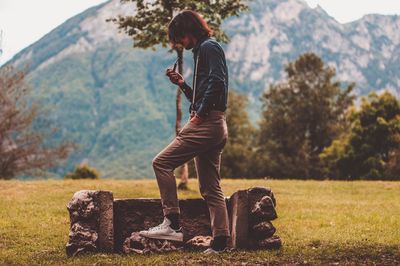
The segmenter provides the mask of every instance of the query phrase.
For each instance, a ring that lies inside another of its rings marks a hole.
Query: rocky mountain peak
[[[135,4],[131,2],[127,2],[122,5],[120,0],[113,0],[108,2],[103,6],[99,9],[96,12],[93,16],[87,18],[80,23],[79,26],[82,31],[87,32],[87,38],[91,40],[91,45],[98,45],[110,41],[110,40],[119,42],[125,39],[129,39],[127,35],[117,30],[117,26],[111,22],[106,22],[107,19],[114,17],[117,15],[126,16],[135,14]]]

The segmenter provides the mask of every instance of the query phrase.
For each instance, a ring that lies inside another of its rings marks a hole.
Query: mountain
[[[399,67],[400,31],[400,16],[368,15],[359,20],[346,24],[341,24],[331,17],[320,7],[311,10],[303,0],[274,1],[257,0],[252,2],[252,11],[228,22],[224,25],[228,30],[232,39],[227,52],[233,74],[241,80],[247,77],[254,81],[261,81],[267,85],[282,78],[283,63],[294,60],[302,53],[312,51],[318,54],[328,63],[337,69],[338,79],[344,81],[357,83],[357,93],[363,95],[373,90],[390,89],[398,93],[400,85],[400,74],[392,70]],[[260,87],[257,89],[264,89],[267,87]]]
[[[91,8],[67,21],[15,56],[10,63],[20,66],[29,65],[29,79],[33,89],[33,98],[47,110],[46,115],[40,118],[36,125],[37,129],[49,124],[60,129],[51,141],[72,140],[81,147],[64,166],[54,170],[61,175],[81,161],[87,161],[107,177],[140,178],[152,178],[151,159],[172,140],[175,116],[175,89],[163,75],[164,69],[174,63],[174,55],[163,48],[144,50],[132,48],[132,40],[117,30],[115,24],[104,22],[108,18],[121,14],[134,14],[134,5],[120,4],[119,0],[113,0],[101,5]],[[231,88],[248,95],[251,100],[250,114],[255,123],[260,111],[260,94],[271,84],[284,78],[284,67],[287,62],[295,60],[302,53],[313,51],[322,57],[324,61],[336,68],[338,81],[357,83],[356,89],[357,95],[364,95],[371,91],[388,89],[399,95],[400,77],[398,70],[400,66],[400,16],[369,15],[351,23],[341,24],[331,17],[320,6],[312,9],[303,0],[252,0],[250,4],[250,11],[224,21],[223,28],[231,39],[229,44],[224,45],[230,71]],[[185,77],[191,81],[192,65],[191,52],[185,52]],[[188,103],[183,99],[184,122],[187,120]]]

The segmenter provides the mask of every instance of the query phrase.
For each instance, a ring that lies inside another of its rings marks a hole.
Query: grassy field
[[[105,180],[95,181],[72,181],[42,180],[44,181],[0,181],[0,265],[181,265],[263,265],[267,264],[334,265],[400,265],[400,182],[360,182],[272,180],[223,180],[222,184],[225,195],[230,196],[235,190],[258,186],[270,186],[277,197],[277,210],[279,218],[273,222],[284,243],[283,248],[277,251],[259,251],[253,252],[237,251],[216,256],[205,257],[200,253],[180,252],[158,255],[87,254],[73,258],[66,258],[65,245],[68,240],[69,218],[66,206],[75,192],[82,189],[109,190],[114,192],[114,198],[159,197],[156,180],[144,181]],[[190,179],[190,190],[179,194],[180,198],[200,198],[196,180]]]

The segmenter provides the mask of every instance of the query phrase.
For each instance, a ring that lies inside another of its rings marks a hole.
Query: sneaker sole
[[[176,237],[168,235],[153,235],[155,236],[149,235],[139,234],[140,236],[149,238],[154,239],[170,240],[172,241],[183,242],[183,236],[181,237]]]
[[[228,250],[226,247],[225,249],[218,251],[213,249],[209,250],[211,249],[207,249],[201,253],[206,254],[219,254],[228,252]]]

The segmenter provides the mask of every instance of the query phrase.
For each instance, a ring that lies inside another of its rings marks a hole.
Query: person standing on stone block
[[[212,32],[206,22],[198,13],[186,9],[174,17],[168,25],[168,35],[172,48],[182,47],[193,52],[194,62],[193,89],[187,84],[181,75],[170,68],[166,70],[166,74],[172,83],[178,85],[186,97],[191,103],[189,111],[190,119],[171,143],[156,156],[152,162],[160,192],[164,218],[163,223],[140,233],[141,236],[152,238],[179,241],[183,241],[183,234],[179,224],[179,218],[180,210],[178,204],[176,181],[174,174],[175,169],[194,158],[201,195],[205,200],[209,209],[213,239],[211,246],[205,253],[213,253],[221,251],[226,248],[229,235],[229,225],[227,209],[223,193],[220,186],[220,175],[221,153],[227,141],[228,135],[225,112],[227,107],[228,87],[228,73],[224,51],[218,42],[211,38]]]

